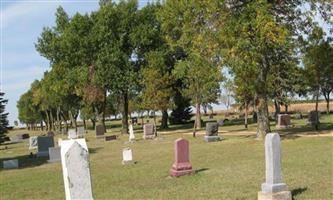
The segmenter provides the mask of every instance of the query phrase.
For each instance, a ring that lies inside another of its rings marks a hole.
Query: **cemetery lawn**
[[[205,143],[201,134],[194,139],[187,130],[191,130],[191,126],[182,129],[178,126],[171,127],[171,131],[162,132],[157,140],[142,140],[142,130],[135,130],[137,142],[129,145],[124,144],[128,136],[119,134],[119,120],[110,125],[115,127],[108,130],[107,135],[115,134],[119,135],[118,140],[109,142],[94,138],[94,131],[90,130],[87,136],[87,143],[90,153],[90,164],[94,199],[231,199],[257,199],[257,193],[265,179],[264,145],[262,141],[254,140],[254,134],[240,135],[235,133],[243,130],[243,126],[238,124],[220,127],[220,131],[224,140],[220,142]],[[305,126],[305,120],[291,120],[296,127],[277,132],[282,133],[282,163],[283,181],[287,184],[293,195],[293,199],[333,199],[333,145],[332,128],[333,115],[321,117],[321,127],[324,131],[314,132],[312,128]],[[45,159],[29,159],[28,139],[20,143],[14,144],[0,145],[0,154],[1,166],[3,160],[12,159],[19,159],[20,168],[8,170],[0,169],[0,199],[65,199],[61,163],[47,163]],[[196,171],[196,175],[177,178],[172,178],[168,176],[173,160],[173,141],[182,136],[190,141],[190,159],[193,167]],[[133,157],[137,164],[122,166],[122,150],[125,146],[133,149]],[[10,132],[9,136],[26,132],[24,129]],[[40,131],[29,131],[30,136],[40,134]],[[255,131],[255,124],[251,124],[248,132]],[[301,137],[311,133],[313,137]],[[56,135],[55,141],[57,141],[61,135]],[[318,137],[322,134],[331,135]]]

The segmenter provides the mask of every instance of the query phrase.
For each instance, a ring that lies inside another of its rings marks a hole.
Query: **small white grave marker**
[[[48,162],[57,162],[61,160],[60,151],[60,147],[50,147],[49,150],[49,158]]]
[[[84,138],[85,136],[85,130],[83,126],[79,127],[77,129],[77,137],[80,138]]]
[[[122,164],[129,164],[133,163],[132,152],[133,151],[129,148],[124,148],[123,151],[123,159]]]
[[[134,142],[135,141],[135,137],[133,127],[131,123],[129,126],[129,142]]]
[[[68,132],[68,139],[76,139],[77,138],[77,134],[75,130],[76,129],[69,129]]]

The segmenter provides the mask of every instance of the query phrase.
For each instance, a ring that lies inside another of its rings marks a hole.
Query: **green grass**
[[[87,142],[90,152],[90,164],[94,199],[244,199],[256,199],[261,185],[265,178],[264,147],[263,142],[255,140],[251,137],[245,136],[224,136],[224,141],[213,143],[205,143],[202,136],[194,138],[187,134],[173,132],[184,127],[184,132],[193,130],[190,124],[186,126],[173,126],[167,134],[160,135],[158,140],[141,140],[142,132],[137,126],[136,136],[138,140],[133,144],[128,145],[124,144],[128,137],[122,134],[117,141],[107,142],[95,139],[93,131],[88,131]],[[283,137],[282,144],[282,161],[283,179],[293,194],[294,199],[333,199],[333,137]],[[28,139],[21,143],[6,145],[8,149],[0,150],[0,160],[20,158],[20,169],[4,170],[0,168],[0,199],[64,199],[64,190],[61,163],[48,164],[45,159],[29,159]],[[190,141],[190,158],[193,168],[198,171],[195,175],[176,178],[168,177],[169,170],[173,162],[173,141],[182,136]],[[121,165],[122,157],[122,149],[128,146],[132,147],[134,159],[138,164],[125,166]],[[288,129],[281,131],[289,134],[309,132],[313,129],[304,125],[306,120],[292,120],[297,132]],[[114,133],[119,135],[119,121],[113,121],[108,134]],[[333,121],[333,115],[322,117],[323,127],[331,130],[328,123]],[[243,125],[224,126],[219,130],[226,130],[230,131],[243,129]],[[248,130],[255,131],[255,124],[251,124]],[[14,134],[27,131],[20,130],[9,133]],[[28,133],[32,135],[41,134],[36,131]],[[61,136],[57,135],[55,141]],[[4,149],[4,144],[0,148]]]

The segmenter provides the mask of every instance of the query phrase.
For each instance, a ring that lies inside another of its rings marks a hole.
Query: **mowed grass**
[[[194,138],[189,135],[172,126],[172,130],[160,135],[157,140],[142,140],[142,131],[137,126],[136,135],[137,141],[133,144],[125,144],[129,136],[120,134],[119,133],[119,126],[109,130],[109,134],[119,134],[119,139],[110,143],[94,137],[94,132],[90,130],[86,137],[90,153],[90,164],[94,199],[256,199],[262,183],[265,179],[264,145],[262,141],[254,140],[252,136],[223,136],[224,140],[220,142],[210,143],[204,143],[202,134]],[[333,137],[282,137],[282,163],[283,179],[292,192],[294,199],[333,199]],[[1,200],[6,199],[65,199],[61,163],[47,163],[45,159],[29,159],[28,139],[21,143],[12,144],[0,146],[0,161],[18,158],[20,162],[20,169],[4,170],[0,168],[0,184]],[[169,173],[174,157],[174,140],[180,137],[188,139],[190,143],[190,158],[193,168],[198,172],[194,175],[177,178],[169,178]],[[133,156],[137,164],[125,166],[121,164],[122,158],[122,150],[125,146],[133,149]],[[230,131],[242,129],[242,125],[220,127],[221,131]],[[292,120],[296,128],[304,128],[298,133],[302,133],[305,126],[302,120]],[[329,123],[333,116],[322,117],[322,122]],[[12,135],[28,131],[18,130],[10,133]],[[30,135],[37,135],[42,132],[29,132]],[[255,130],[255,125],[251,123],[250,130]],[[62,135],[56,135],[55,140],[56,141]],[[329,124],[326,128],[331,132]]]

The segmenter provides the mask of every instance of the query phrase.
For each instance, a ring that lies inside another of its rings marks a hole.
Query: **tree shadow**
[[[88,148],[89,152],[89,154],[93,154],[98,152],[100,150],[104,148],[105,147],[97,147],[95,148]]]
[[[195,174],[203,172],[209,170],[209,168],[203,168],[195,170]]]
[[[36,157],[36,156],[34,153],[31,157],[31,155],[25,155],[12,157],[2,158],[0,159],[1,165],[0,163],[1,169],[2,170],[12,170],[10,169],[4,169],[3,166],[3,161],[9,160],[13,160],[17,159],[19,163],[19,165],[18,169],[34,167],[36,167],[44,164],[47,163],[48,157]]]
[[[292,190],[291,192],[292,198],[292,200],[295,200],[295,197],[300,194],[307,190],[307,187],[300,187],[302,188],[297,188]]]

